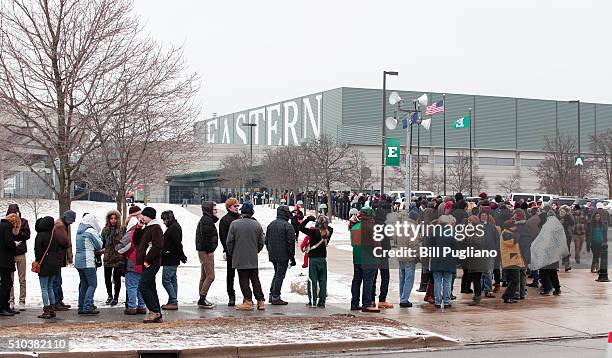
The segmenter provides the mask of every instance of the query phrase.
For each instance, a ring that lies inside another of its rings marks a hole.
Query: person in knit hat
[[[488,197],[487,193],[483,192],[482,191],[479,195],[480,199],[482,200],[486,200]]]
[[[519,244],[515,238],[516,225],[513,219],[507,219],[503,224],[504,229],[500,237],[500,242],[501,262],[502,266],[505,271],[508,285],[502,297],[504,302],[510,304],[518,302],[515,299],[520,281],[520,271],[524,266],[524,262],[521,254],[521,250]]]
[[[228,306],[235,306],[236,295],[235,294],[234,284],[236,271],[233,267],[232,258],[228,253],[227,248],[227,238],[230,226],[232,222],[240,218],[239,210],[240,206],[239,202],[235,197],[230,197],[225,202],[225,207],[228,213],[222,217],[219,223],[219,236],[223,249],[224,258],[227,263],[226,276],[226,288],[228,296]]]
[[[141,294],[149,313],[142,322],[146,323],[159,323],[163,322],[160,304],[156,286],[156,276],[161,266],[161,260],[163,245],[163,232],[161,228],[162,221],[156,218],[157,213],[155,209],[151,207],[145,207],[142,211],[139,219],[145,226],[141,235],[136,236],[134,242],[136,246],[136,265],[143,265],[142,273],[139,284],[138,290]]]
[[[261,224],[253,217],[254,213],[253,205],[249,202],[245,202],[241,208],[241,218],[232,222],[230,226],[226,242],[228,253],[232,258],[232,265],[238,272],[240,286],[243,296],[243,303],[236,306],[236,310],[252,310],[254,306],[253,301],[253,294],[257,302],[257,310],[265,310],[265,298],[261,285],[258,272],[258,254],[263,248],[265,244],[264,239],[264,233]]]

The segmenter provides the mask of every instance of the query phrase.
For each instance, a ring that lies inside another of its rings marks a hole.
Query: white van
[[[423,197],[428,198],[434,198],[435,196],[433,192],[431,191],[414,191],[414,189],[411,193],[413,198]],[[405,196],[405,191],[392,191],[387,193],[387,195],[394,197],[397,199],[404,198]]]
[[[513,206],[517,201],[522,200],[525,202],[536,202],[540,200],[544,203],[551,203],[556,196],[551,194],[531,193],[509,193],[507,198]]]

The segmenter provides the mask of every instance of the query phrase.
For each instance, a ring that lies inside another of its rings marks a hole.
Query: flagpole
[[[447,181],[446,176],[446,127],[446,115],[445,117],[447,106],[445,100],[445,94],[443,94],[443,103],[444,107],[443,118],[443,161],[444,159],[443,168],[443,182],[444,194],[446,197],[447,193],[447,190],[446,185]]]
[[[417,190],[420,190],[420,124],[417,128]]]
[[[470,196],[473,196],[473,177],[472,168],[473,170],[472,161],[472,127],[471,123],[472,119],[472,109],[470,106],[469,111],[469,117],[468,115],[469,121],[469,153],[470,173]]]

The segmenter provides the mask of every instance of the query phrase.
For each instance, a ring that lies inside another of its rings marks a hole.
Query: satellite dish
[[[401,101],[402,99],[397,92],[396,93],[395,91],[391,93],[389,97],[389,103],[392,105],[394,105]]]
[[[424,107],[428,105],[428,98],[427,94],[422,94],[417,100],[420,105]]]
[[[396,128],[398,124],[398,120],[394,117],[388,117],[387,119],[386,117],[385,124],[387,129],[392,130],[396,129]]]

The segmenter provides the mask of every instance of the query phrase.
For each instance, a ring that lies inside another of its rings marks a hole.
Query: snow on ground
[[[156,209],[158,218],[163,210],[171,210],[182,227],[184,251],[188,259],[187,263],[178,268],[179,304],[195,304],[199,298],[198,286],[200,275],[200,266],[197,252],[195,248],[195,230],[200,217],[177,205],[153,203],[149,205]],[[15,202],[19,204],[23,217],[29,220],[32,234],[28,242],[27,265],[27,293],[26,306],[40,308],[42,304],[38,275],[30,271],[30,264],[34,260],[35,216],[33,210],[26,200],[5,200],[0,200],[0,211],[4,212],[9,203]],[[221,304],[227,303],[226,282],[226,263],[223,259],[222,248],[220,244],[215,253],[215,279],[208,296],[209,300]],[[103,228],[107,212],[116,208],[115,203],[74,201],[71,208],[77,213],[77,221],[72,226],[73,247],[77,228],[84,213],[89,213],[95,215]],[[328,303],[350,303],[350,277],[332,272],[333,268],[328,267]],[[298,265],[289,269],[284,282],[282,296],[284,300],[291,302],[308,302],[305,296],[290,292],[290,283],[295,280],[307,280],[308,269],[301,268],[301,260],[297,259]],[[73,267],[62,268],[63,288],[66,303],[75,305],[77,301],[79,278],[77,270]],[[274,272],[265,249],[259,255],[260,278],[264,292],[267,297]],[[346,221],[334,221],[331,225],[335,230],[330,244],[346,250],[350,245]],[[265,227],[276,218],[276,210],[265,206],[255,206],[255,218]],[[97,271],[98,286],[94,298],[96,306],[104,306],[107,297],[103,269]],[[38,204],[38,217],[49,216],[58,217],[58,201],[42,200]],[[157,277],[157,289],[161,304],[167,302],[167,295],[161,283],[161,269]],[[241,296],[237,276],[235,282],[235,288],[239,301]],[[125,288],[122,282],[120,305],[125,297]],[[225,213],[224,205],[218,204],[219,213]],[[18,282],[14,287],[18,291]]]
[[[69,338],[70,351],[95,351],[123,349],[183,349],[230,345],[263,345],[289,343],[320,342],[334,342],[352,340],[380,339],[436,335],[432,333],[417,329],[396,321],[371,317],[357,317],[350,315],[334,315],[323,317],[253,317],[249,319],[239,318],[211,318],[204,320],[170,321],[159,325],[152,326],[136,322],[103,322],[94,324],[68,324],[57,326],[52,332],[44,325],[34,325],[26,327],[5,327],[5,336],[23,337],[26,328],[28,337],[44,336],[45,339],[54,337]]]

